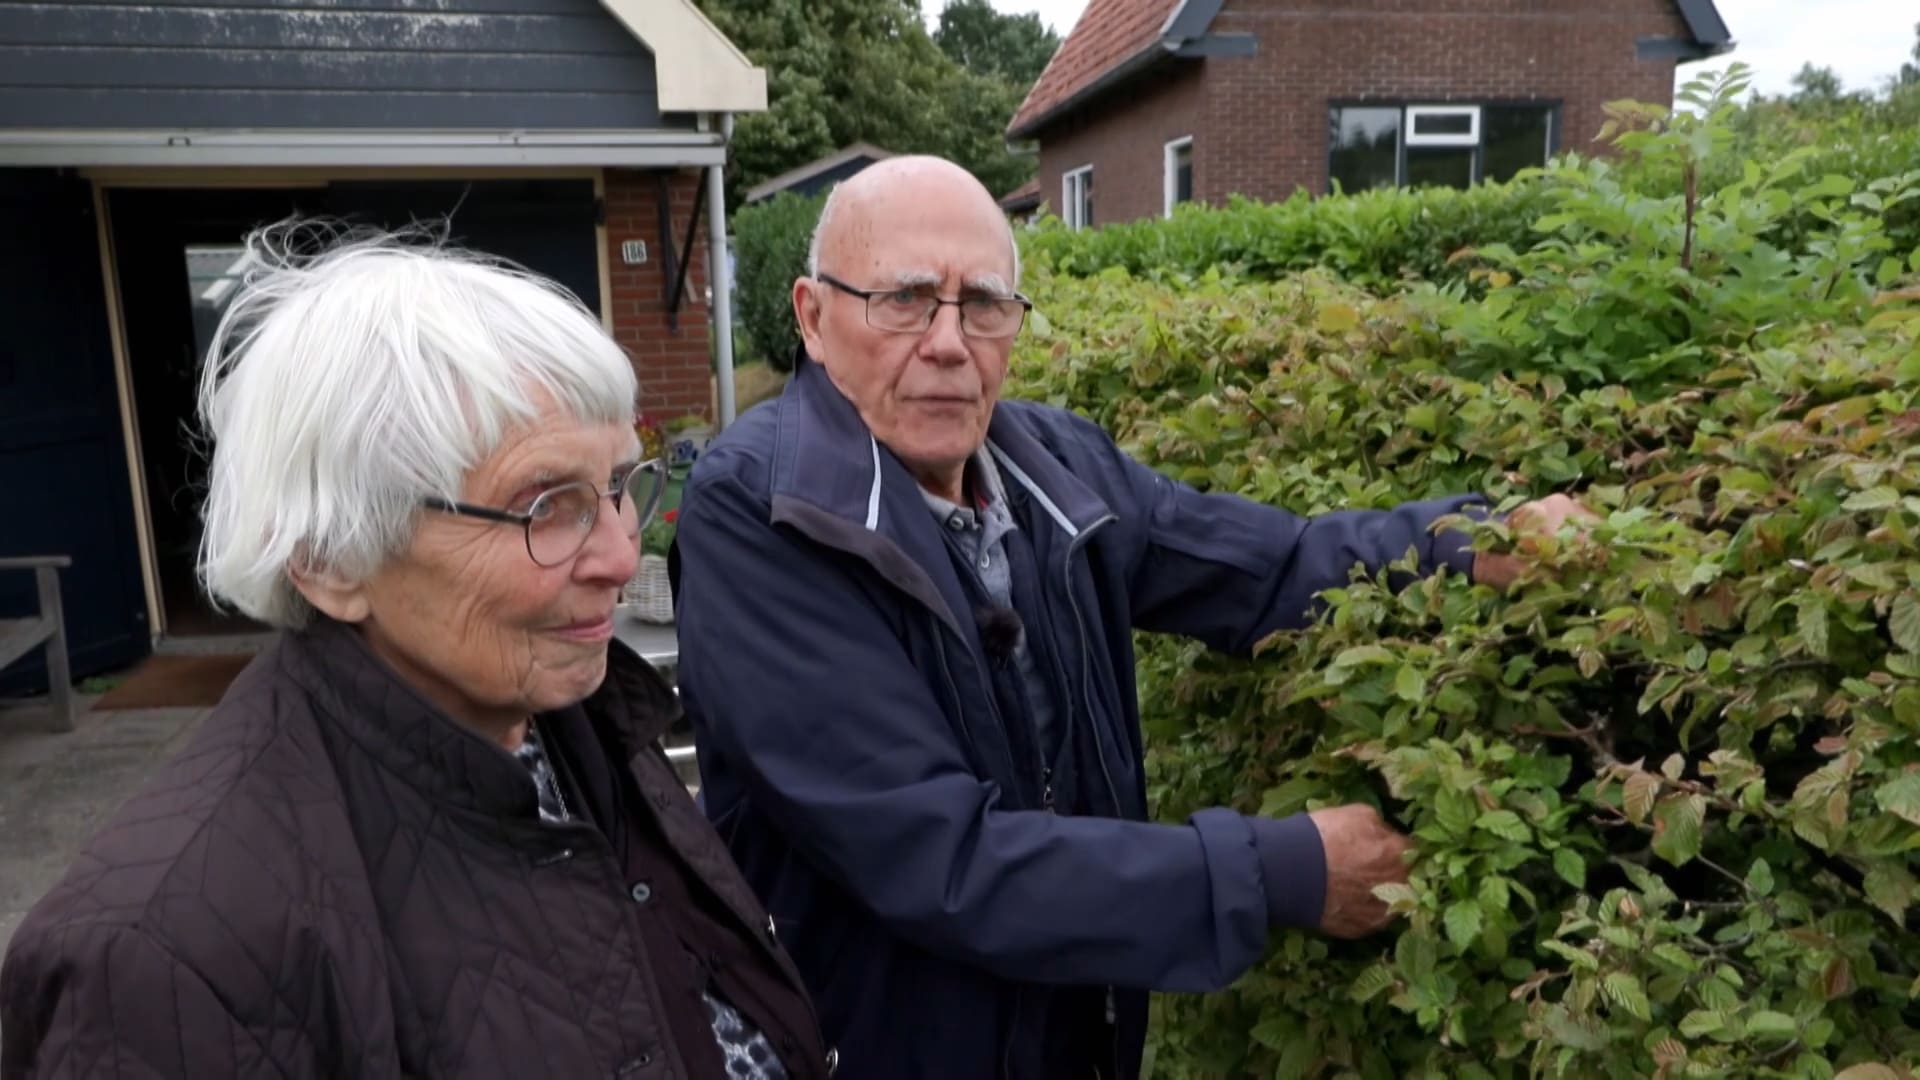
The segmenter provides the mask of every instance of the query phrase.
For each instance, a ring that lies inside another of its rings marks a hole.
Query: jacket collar
[[[346,625],[322,617],[307,629],[282,636],[277,662],[312,699],[319,714],[345,733],[359,747],[413,786],[442,801],[498,817],[537,816],[537,798],[524,766],[502,747],[476,734],[442,712],[375,654],[357,631]],[[661,736],[679,714],[677,700],[661,675],[617,640],[609,645],[608,670],[601,686],[581,704],[590,723],[624,750],[622,764]]]
[[[1067,468],[1058,456],[1037,436],[1018,405],[997,407],[989,426],[987,449],[999,465],[1008,489],[1024,491],[1054,524],[1071,539],[1077,539],[1115,516],[1108,503]]]
[[[799,352],[793,382],[780,404],[772,487],[777,521],[782,499],[797,500],[854,526],[901,541],[928,514],[916,482],[901,462],[873,436],[851,402],[835,387],[822,366]],[[990,423],[987,448],[1001,469],[1008,489],[1024,493],[1071,539],[1113,516],[1103,498],[1072,474],[1032,431],[1018,407],[998,406]]]

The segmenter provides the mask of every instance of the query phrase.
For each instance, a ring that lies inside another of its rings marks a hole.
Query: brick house
[[[205,344],[241,269],[239,242],[252,227],[301,213],[388,227],[444,218],[455,242],[517,261],[564,284],[594,310],[631,356],[641,386],[639,408],[665,418],[714,411],[713,364],[730,356],[727,281],[716,281],[717,334],[710,340],[707,259],[725,241],[721,182],[733,114],[766,109],[766,78],[686,0],[392,0],[110,4],[26,0],[0,5],[0,302],[0,481],[19,511],[0,532],[0,555],[63,553],[73,560],[62,580],[75,675],[110,669],[146,653],[159,639],[250,629],[209,609],[192,580],[205,463],[184,436]],[[0,618],[35,608],[29,576],[0,575]],[[31,690],[45,675],[27,664],[0,675],[0,694]],[[732,382],[721,379],[718,421],[727,420]]]
[[[1009,124],[1009,140],[1038,140],[1040,193],[1073,226],[1159,216],[1188,198],[1216,204],[1235,194],[1278,201],[1301,189],[1315,193],[1400,184],[1464,184],[1506,177],[1560,149],[1584,149],[1603,123],[1603,103],[1626,98],[1670,104],[1676,65],[1725,52],[1733,42],[1712,0],[1092,0]]]

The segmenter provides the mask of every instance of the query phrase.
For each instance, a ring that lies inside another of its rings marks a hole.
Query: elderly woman
[[[616,599],[637,566],[637,535],[663,489],[660,463],[637,460],[634,375],[625,356],[578,301],[533,276],[439,247],[376,237],[331,242],[319,254],[289,255],[312,230],[279,228],[251,240],[259,268],[226,316],[203,378],[200,413],[213,448],[200,572],[210,595],[284,631],[241,675],[188,747],[106,826],[20,927],[0,973],[1,1076],[582,1077],[822,1077],[833,1068],[804,989],[769,920],[655,743],[678,712],[670,686],[613,638]]]

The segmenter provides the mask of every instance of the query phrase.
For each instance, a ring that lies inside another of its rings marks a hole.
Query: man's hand
[[[1320,835],[1326,862],[1326,890],[1319,930],[1331,936],[1350,939],[1364,937],[1386,926],[1390,919],[1387,906],[1371,893],[1377,885],[1406,882],[1408,876],[1404,856],[1411,846],[1410,840],[1387,825],[1375,808],[1364,804],[1350,804],[1313,811],[1308,814]]]
[[[1532,537],[1556,533],[1565,523],[1597,520],[1597,515],[1576,500],[1564,494],[1556,494],[1524,504],[1514,509],[1506,520],[1514,539],[1515,551],[1510,553],[1480,552],[1475,557],[1472,576],[1475,583],[1490,585],[1502,589],[1509,587],[1519,576],[1527,558],[1537,547]]]

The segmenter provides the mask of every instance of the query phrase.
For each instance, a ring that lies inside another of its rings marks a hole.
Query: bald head
[[[792,302],[804,348],[857,410],[875,440],[894,454],[927,490],[961,503],[968,461],[984,444],[1027,301],[1014,296],[1019,266],[1009,223],[987,191],[965,169],[935,157],[907,157],[883,160],[836,187],[826,202],[814,236],[808,275],[793,282]]]
[[[982,227],[992,227],[1005,235],[1012,278],[1005,284],[1008,291],[1018,288],[1019,258],[1010,223],[988,191],[971,173],[953,162],[935,156],[915,155],[885,159],[870,166],[831,189],[813,234],[809,251],[808,274],[817,277],[821,270],[859,256],[871,246],[875,238],[898,228],[911,228],[930,206],[978,217]]]

